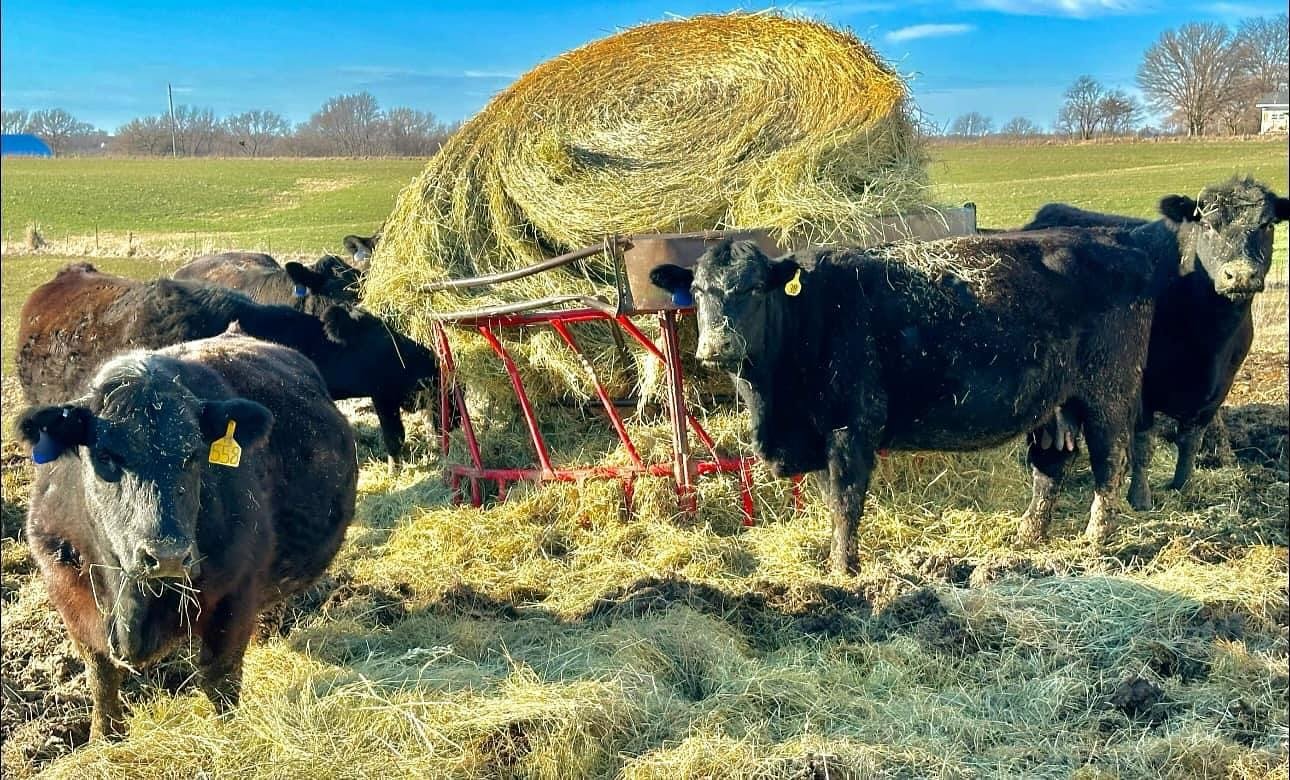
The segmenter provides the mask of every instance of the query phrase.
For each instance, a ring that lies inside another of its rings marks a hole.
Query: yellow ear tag
[[[221,465],[232,468],[238,468],[242,450],[233,437],[236,425],[236,421],[229,419],[225,435],[211,444],[208,459],[210,463]]]
[[[800,294],[802,289],[802,285],[800,280],[801,272],[801,268],[797,268],[794,277],[785,285],[784,290],[787,296],[794,297]]]

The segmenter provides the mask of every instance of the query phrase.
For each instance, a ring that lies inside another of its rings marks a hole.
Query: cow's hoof
[[[1152,511],[1154,508],[1153,498],[1149,489],[1145,488],[1141,490],[1131,490],[1128,496],[1128,502],[1132,509],[1141,512]]]
[[[1016,546],[1023,547],[1035,546],[1043,542],[1047,536],[1047,519],[1039,518],[1027,512],[1021,519],[1018,528],[1015,541]]]

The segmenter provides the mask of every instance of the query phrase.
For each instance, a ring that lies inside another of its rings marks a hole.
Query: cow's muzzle
[[[173,540],[147,540],[136,546],[131,572],[140,579],[187,579],[196,575],[197,563],[197,552],[194,544]]]
[[[1265,274],[1262,269],[1246,263],[1228,263],[1223,266],[1215,285],[1216,292],[1237,301],[1243,301],[1248,300],[1258,293],[1263,291],[1265,286]]]

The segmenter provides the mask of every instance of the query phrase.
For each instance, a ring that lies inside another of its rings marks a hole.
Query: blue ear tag
[[[41,430],[38,441],[33,448],[32,455],[33,462],[37,464],[44,464],[52,461],[58,458],[62,453],[64,448],[56,441],[51,437],[47,431]]]
[[[293,292],[294,296],[298,298],[305,298],[308,294],[308,290],[305,285],[296,282]]]
[[[673,291],[671,298],[674,305],[682,307],[686,307],[694,305],[694,300],[691,292],[687,289]]]

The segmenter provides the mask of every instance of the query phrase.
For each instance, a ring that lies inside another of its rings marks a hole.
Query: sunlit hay
[[[878,233],[871,218],[923,208],[927,199],[925,155],[904,82],[872,50],[852,35],[817,22],[768,14],[732,13],[642,25],[573,50],[526,73],[460,129],[397,199],[365,286],[365,301],[427,341],[434,313],[567,294],[612,296],[614,273],[607,256],[597,255],[567,268],[467,292],[420,293],[424,283],[523,267],[566,251],[599,243],[608,235],[745,227],[768,228],[784,244],[862,241]],[[563,345],[553,351],[507,334],[517,363],[576,382],[573,390],[553,379],[536,382],[536,399],[589,395],[586,373]],[[607,327],[578,326],[578,339],[607,384],[629,388],[637,383],[639,366],[623,364]],[[496,368],[487,364],[476,335],[453,329],[449,333],[465,383],[480,392],[496,389]]]
[[[961,777],[947,757],[929,749],[864,741],[856,738],[826,738],[816,735],[808,735],[779,742],[748,737],[742,739],[718,734],[702,734],[673,745],[662,746],[643,755],[630,758],[625,764],[620,775],[624,780],[698,780],[718,777],[728,780],[773,780],[787,777],[840,778],[863,777]]]

